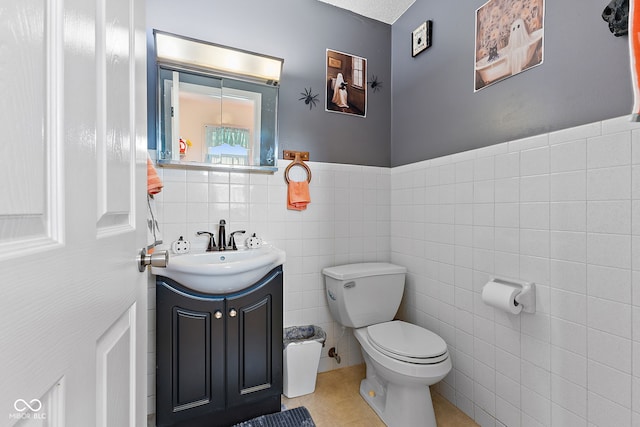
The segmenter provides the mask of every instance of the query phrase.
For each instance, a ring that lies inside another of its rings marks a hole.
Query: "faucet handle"
[[[232,250],[237,250],[237,248],[234,235],[237,233],[240,234],[242,234],[246,232],[245,230],[237,230],[239,231],[234,231],[230,233],[229,242],[229,247],[230,245]]]
[[[214,234],[210,232],[206,231],[199,231],[195,233],[200,236],[201,235],[205,235],[205,234],[209,236],[209,240],[208,245],[206,251],[211,251],[215,250],[216,246],[215,243]]]

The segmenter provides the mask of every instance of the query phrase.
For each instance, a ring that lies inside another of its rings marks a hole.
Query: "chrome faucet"
[[[222,251],[226,250],[226,237],[225,228],[226,222],[223,218],[219,221],[218,234],[218,238],[219,246],[217,250]]]
[[[206,250],[207,252],[216,250],[216,247],[213,233],[205,231],[199,231],[195,234],[199,235],[203,235],[205,234],[209,236],[209,241]]]

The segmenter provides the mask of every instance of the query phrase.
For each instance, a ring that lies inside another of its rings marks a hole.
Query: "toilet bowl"
[[[443,379],[453,368],[445,341],[436,334],[422,327],[398,320],[392,320],[398,309],[403,293],[406,268],[386,263],[362,263],[331,267],[323,269],[328,304],[331,314],[337,322],[345,326],[354,328],[354,335],[361,346],[366,366],[366,378],[361,381],[360,394],[387,426],[394,427],[419,426],[424,427],[437,427],[429,387]]]
[[[366,377],[360,384],[360,394],[389,427],[413,426],[436,427],[435,417],[429,387],[441,380],[449,373],[452,367],[446,344],[439,336],[424,328],[400,321],[392,321],[356,329],[354,335],[362,347],[363,356],[366,364]]]

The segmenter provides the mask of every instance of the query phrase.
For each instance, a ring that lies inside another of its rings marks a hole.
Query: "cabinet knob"
[[[236,317],[237,313],[236,309],[232,308],[231,310],[230,308],[229,315],[231,317]]]
[[[214,317],[217,319],[221,319],[223,317],[223,313],[219,310],[216,310],[214,313]]]

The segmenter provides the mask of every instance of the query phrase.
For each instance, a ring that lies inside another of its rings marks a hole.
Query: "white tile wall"
[[[640,426],[640,126],[623,117],[391,169],[391,261],[408,266],[409,274],[401,313],[404,318],[439,333],[449,344],[455,369],[437,387],[442,394],[483,426]],[[535,281],[538,289],[536,314],[507,315],[483,304],[480,297],[482,286],[493,274]]]
[[[165,243],[184,235],[197,248],[204,249],[205,241],[195,236],[195,230],[213,230],[220,219],[225,218],[231,229],[245,229],[285,249],[285,325],[319,323],[329,334],[319,370],[339,367],[325,355],[341,333],[327,310],[320,271],[325,266],[358,261],[389,260],[409,267],[401,316],[440,334],[450,347],[455,369],[437,387],[440,392],[483,426],[640,426],[640,126],[621,117],[391,169],[309,162],[313,172],[310,208],[303,213],[285,210],[286,188],[281,174],[286,161],[274,175],[158,169],[166,186],[156,199]],[[513,316],[495,310],[480,301],[481,286],[494,274],[537,282],[537,313]],[[150,287],[149,409],[155,408],[153,392],[155,293]],[[361,362],[360,350],[349,332],[339,343],[344,366]]]
[[[319,369],[324,371],[363,362],[359,346],[349,330],[340,341],[338,348],[342,360],[340,365],[327,356],[328,349],[335,346],[342,330],[333,320],[327,308],[321,271],[324,267],[353,262],[372,261],[390,261],[390,170],[386,168],[343,165],[309,162],[313,177],[310,188],[311,203],[304,212],[286,210],[286,185],[282,172],[289,162],[280,161],[276,174],[243,173],[157,168],[164,185],[163,191],[156,196],[157,213],[164,242],[169,244],[181,236],[191,241],[193,250],[205,250],[207,238],[195,236],[196,230],[216,230],[220,219],[226,219],[228,231],[246,229],[248,238],[252,233],[287,251],[287,258],[284,268],[284,326],[311,324],[320,325],[327,333],[327,341],[323,351]],[[155,284],[151,282],[149,291],[150,307],[149,323],[150,331],[148,398],[149,413],[155,410]],[[422,213],[413,212],[416,218]]]

